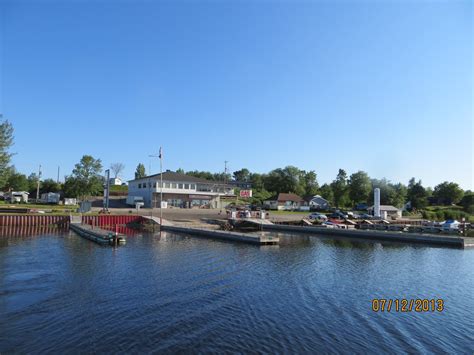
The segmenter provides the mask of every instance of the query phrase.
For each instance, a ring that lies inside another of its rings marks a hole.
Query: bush
[[[110,192],[128,192],[128,186],[126,185],[111,185],[110,188]]]
[[[441,221],[449,219],[462,220],[460,219],[464,218],[469,221],[469,220],[471,216],[467,213],[458,209],[439,209],[435,211],[431,211],[425,210],[421,213],[424,219]]]
[[[424,210],[423,212],[422,210],[422,216],[424,219],[431,220],[437,220],[438,218],[437,214],[434,212]]]

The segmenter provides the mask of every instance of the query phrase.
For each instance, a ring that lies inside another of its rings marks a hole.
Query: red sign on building
[[[243,198],[248,198],[252,197],[252,190],[240,190],[240,197]]]

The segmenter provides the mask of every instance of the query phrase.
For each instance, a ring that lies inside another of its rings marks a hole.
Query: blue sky
[[[85,153],[101,159],[105,167],[116,161],[126,164],[124,178],[131,178],[138,163],[150,164],[149,156],[163,146],[166,169],[223,171],[226,159],[232,171],[245,167],[252,171],[263,172],[290,165],[317,172],[320,183],[332,181],[340,167],[350,173],[364,169],[371,176],[407,183],[412,175],[430,187],[445,180],[458,182],[464,188],[473,189],[473,9],[472,1],[320,1],[306,2],[262,1],[18,1],[0,0],[1,70],[0,110],[15,127],[14,163],[19,171],[29,175],[42,163],[44,176],[56,178],[57,166],[61,167],[61,179]],[[156,159],[151,162],[153,173],[157,172],[159,165]]]

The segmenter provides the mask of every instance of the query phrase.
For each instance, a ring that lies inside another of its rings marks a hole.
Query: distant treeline
[[[473,194],[470,190],[464,191],[454,182],[443,182],[432,188],[423,186],[421,180],[411,179],[407,185],[400,183],[393,183],[385,178],[381,179],[370,178],[366,172],[360,171],[348,175],[344,169],[339,169],[338,173],[334,180],[328,184],[319,185],[315,171],[305,171],[293,166],[275,169],[266,174],[254,173],[245,168],[233,172],[233,174],[213,173],[206,171],[187,171],[186,174],[215,181],[232,181],[251,182],[253,190],[252,203],[260,203],[280,192],[291,192],[303,197],[319,194],[334,206],[344,208],[353,207],[359,204],[373,205],[373,188],[380,188],[381,194],[381,204],[395,206],[401,208],[408,202],[409,209],[420,210],[430,205],[447,205],[460,204],[467,213],[474,213]],[[178,172],[185,173],[181,168]]]
[[[407,185],[400,183],[393,183],[385,178],[379,179],[370,178],[366,172],[362,171],[355,172],[349,176],[344,169],[339,169],[338,173],[334,180],[328,184],[319,185],[315,171],[305,171],[293,166],[275,169],[266,174],[254,173],[245,168],[233,172],[233,174],[215,173],[204,171],[187,171],[188,175],[216,181],[232,181],[251,182],[253,191],[253,196],[249,202],[259,204],[280,192],[287,192],[294,193],[302,197],[319,194],[328,201],[332,206],[345,208],[363,204],[371,205],[373,200],[373,189],[377,187],[381,189],[381,204],[401,207],[408,203],[409,209],[418,210],[423,210],[432,205],[442,205],[446,206],[457,205],[462,206],[464,212],[474,214],[473,193],[469,191],[463,191],[457,183],[444,181],[433,188],[423,186],[421,180],[411,179]],[[27,191],[35,197],[38,181],[41,180],[39,192],[60,192],[65,197],[77,197],[81,199],[102,194],[104,181],[102,164],[100,159],[96,159],[89,155],[84,155],[74,168],[71,174],[65,177],[65,182],[61,184],[51,179],[42,180],[34,173],[27,176],[17,171],[11,163],[12,154],[9,150],[13,143],[13,126],[7,121],[2,121],[0,125],[0,191]],[[124,169],[124,165],[120,163],[113,163],[109,169],[115,173],[115,178]],[[139,163],[135,173],[135,178],[146,176],[144,164]],[[426,211],[429,213],[446,214],[446,211]],[[181,173],[186,173],[181,169],[177,170]]]

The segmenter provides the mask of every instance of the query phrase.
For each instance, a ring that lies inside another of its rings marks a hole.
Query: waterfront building
[[[309,209],[308,204],[304,199],[297,195],[292,193],[279,193],[278,195],[264,201],[264,206],[269,209],[278,210],[292,210],[305,209]]]
[[[402,209],[389,205],[381,205],[379,206],[380,210],[380,218],[385,219],[392,218],[396,219],[397,218],[401,218],[402,216]],[[372,206],[368,208],[369,214],[375,215],[374,214],[374,206]]]
[[[315,195],[313,196],[311,195],[309,196],[304,197],[304,199],[308,204],[310,208],[310,209],[317,210],[327,210],[331,207],[328,201],[319,195]]]
[[[163,172],[162,181],[163,201],[166,202],[167,207],[180,207],[187,208],[198,207],[221,208],[233,197],[235,198],[233,186],[221,182],[208,180],[170,171]],[[141,196],[146,207],[160,207],[161,174],[156,174],[137,179],[130,180],[128,186],[128,198]]]

